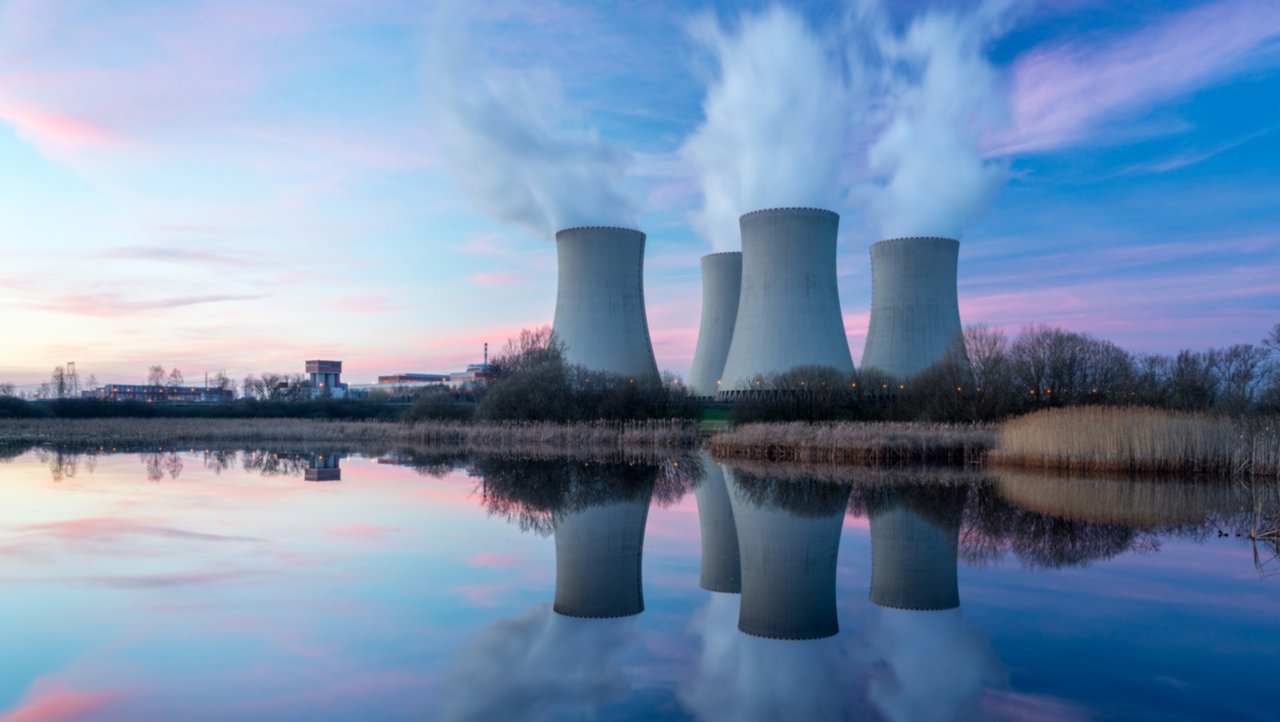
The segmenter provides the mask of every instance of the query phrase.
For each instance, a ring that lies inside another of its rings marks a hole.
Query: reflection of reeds
[[[1276,419],[1242,419],[1139,408],[1077,407],[1041,411],[1006,422],[1000,428],[998,448],[991,453],[991,462],[1035,468],[1086,472],[1163,473],[1250,477],[1280,477],[1280,435]]]
[[[745,424],[732,431],[712,436],[709,447],[717,458],[816,463],[855,464],[877,466],[910,463],[966,464],[979,463],[995,440],[992,428],[976,425],[916,423],[850,422],[815,424],[795,422]]]
[[[1087,477],[1065,478],[1049,473],[1002,471],[998,473],[1000,495],[1019,507],[1064,518],[1101,523],[1117,523],[1146,528],[1153,528],[1202,523],[1207,519],[1238,515],[1249,509],[1255,494],[1262,492],[1271,498],[1271,504],[1280,506],[1280,486],[1268,483],[1261,485],[1215,481],[1198,481],[1184,479],[1112,480]]]
[[[133,445],[180,445],[225,442],[269,445],[274,442],[296,442],[334,446],[377,444],[391,446],[453,447],[463,451],[515,453],[571,449],[591,453],[608,453],[655,449],[691,448],[699,442],[696,425],[680,421],[608,422],[561,424],[543,422],[474,424],[457,422],[422,422],[409,424],[365,421],[354,422],[295,419],[21,419],[0,421],[0,444]]]

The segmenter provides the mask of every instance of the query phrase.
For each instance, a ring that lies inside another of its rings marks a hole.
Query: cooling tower
[[[642,549],[650,495],[644,494],[638,498],[608,502],[569,512],[557,512],[554,519],[554,531],[556,554],[556,586],[554,612],[570,617],[607,618],[635,615],[644,611],[641,570]]]
[[[643,263],[645,235],[637,230],[605,227],[583,227],[561,230],[556,234],[559,272],[557,298],[553,327],[554,333],[566,347],[566,360],[592,370],[608,372],[656,383],[659,377],[647,325],[643,289]]]
[[[775,639],[799,640],[831,637],[839,632],[836,608],[836,568],[839,544],[849,487],[827,488],[824,503],[800,511],[773,503],[760,503],[747,492],[734,469],[726,466],[724,470],[738,536],[741,568],[741,597],[739,629],[746,634]]]
[[[912,502],[911,490],[888,490],[889,499],[869,507],[872,555],[871,601],[878,606],[909,610],[940,610],[956,608],[960,604],[957,577],[958,537],[965,496],[962,488],[935,492],[927,505]]]
[[[738,309],[742,278],[742,252],[726,252],[706,255],[701,258],[702,282],[702,307],[699,334],[688,384],[690,391],[696,396],[712,396],[716,394],[733,336]]]
[[[755,377],[784,372],[801,365],[831,366],[842,372],[851,372],[853,365],[844,329],[836,280],[836,244],[839,216],[832,211],[803,208],[785,208],[750,212],[739,218],[742,238],[742,273],[741,290],[733,336],[721,379],[720,394],[723,399],[754,386]]]
[[[700,453],[704,475],[695,488],[695,493],[700,524],[701,556],[700,587],[708,591],[735,594],[741,592],[741,581],[738,537],[723,470],[706,451]]]
[[[959,241],[937,237],[911,237],[885,240],[871,246],[872,276],[872,302],[869,327],[861,363],[863,369],[877,369],[899,379],[908,379],[944,358],[960,339],[961,327],[957,297],[957,268]]]

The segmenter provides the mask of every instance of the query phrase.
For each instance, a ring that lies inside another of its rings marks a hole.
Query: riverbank
[[[1275,417],[1229,417],[1204,414],[1172,412],[1148,408],[1076,407],[1045,410],[1006,421],[999,428],[999,439],[988,460],[994,465],[1073,473],[1280,479],[1280,420]]]
[[[339,421],[299,419],[24,419],[0,420],[0,446],[37,445],[86,448],[147,445],[176,447],[207,444],[266,445],[285,443],[334,448],[363,447],[449,449],[464,453],[491,453],[539,456],[579,453],[590,455],[655,451],[686,451],[697,447],[701,439],[695,423],[675,421],[558,423],[538,422],[503,422],[499,423]]]

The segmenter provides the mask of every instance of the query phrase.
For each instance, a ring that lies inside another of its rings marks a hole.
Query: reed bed
[[[286,442],[340,448],[363,446],[450,448],[466,453],[528,454],[557,456],[568,453],[607,454],[693,448],[700,442],[697,427],[693,423],[668,421],[571,423],[561,424],[545,422],[497,423],[435,422],[403,423],[283,419],[20,419],[0,421],[0,445],[27,444],[87,447],[133,446],[184,446],[192,444],[227,443],[242,445],[268,445]]]
[[[1238,515],[1252,509],[1255,502],[1261,500],[1268,509],[1280,509],[1280,486],[1263,480],[1256,484],[1246,481],[1213,481],[1079,477],[1065,478],[1053,472],[999,470],[997,488],[1002,498],[1021,508],[1059,518],[1104,524],[1121,524],[1133,527],[1152,528],[1202,523],[1206,518]]]
[[[1194,413],[1181,413],[1144,408],[1076,407],[1041,411],[1006,422],[1000,427],[998,447],[989,456],[994,464],[1049,470],[1089,473],[1160,474],[1280,479],[1280,418],[1233,418]]]
[[[828,464],[854,464],[866,466],[887,466],[905,464],[980,464],[995,440],[994,429],[984,425],[893,422],[841,422],[816,424],[794,422],[745,424],[731,431],[715,435],[710,439],[709,448],[717,459]]]

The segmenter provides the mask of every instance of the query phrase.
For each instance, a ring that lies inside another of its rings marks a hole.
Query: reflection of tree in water
[[[161,481],[167,475],[171,479],[178,479],[183,469],[183,462],[180,455],[174,451],[152,451],[142,453],[140,457],[144,464],[148,480],[155,482]]]
[[[49,467],[52,480],[57,482],[76,477],[83,467],[86,472],[91,474],[96,469],[97,461],[94,455],[81,452],[69,451],[61,449],[52,449],[41,447],[37,447],[35,452],[38,459]]]
[[[744,466],[730,464],[737,491],[745,501],[759,508],[779,508],[805,517],[825,517],[847,506],[850,490],[850,485],[801,476],[782,478],[770,475],[762,475]]]
[[[290,451],[253,449],[241,452],[241,463],[244,470],[254,472],[264,476],[279,476],[283,475],[300,476],[304,474],[315,454],[310,452],[302,451]]]
[[[477,456],[472,463],[473,472],[480,477],[479,489],[488,513],[518,524],[522,531],[532,531],[546,537],[553,533],[553,515],[576,511],[595,505],[635,499],[649,495],[661,505],[673,504],[689,491],[703,472],[697,457],[683,456],[660,463],[636,461],[603,461],[532,459],[517,459],[499,456]]]
[[[236,463],[239,453],[237,449],[206,449],[202,451],[202,459],[204,468],[214,472],[217,476],[227,470]]]
[[[1157,535],[1151,531],[1116,523],[1101,523],[1061,518],[1045,513],[1027,510],[1009,503],[991,486],[984,485],[976,488],[966,511],[961,534],[961,554],[967,563],[974,564],[996,559],[1008,553],[1016,555],[1029,567],[1051,569],[1080,566],[1117,556],[1128,551],[1152,552],[1159,548]]]

